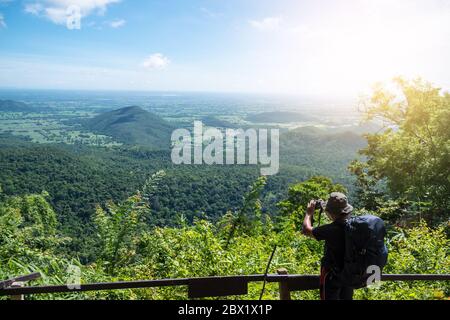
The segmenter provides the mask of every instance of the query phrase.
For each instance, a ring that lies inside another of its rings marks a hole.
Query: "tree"
[[[102,246],[102,260],[106,267],[106,272],[112,275],[115,275],[117,267],[121,267],[127,265],[136,254],[136,247],[138,243],[140,235],[146,230],[142,222],[146,215],[148,216],[150,211],[150,203],[158,184],[166,173],[159,171],[148,179],[145,184],[142,191],[128,198],[124,203],[117,205],[111,202],[107,204],[106,210],[98,206],[96,212],[94,220]]]
[[[57,223],[56,214],[51,205],[47,202],[48,194],[44,192],[39,195],[31,195],[11,197],[5,197],[0,204],[0,225],[3,229],[0,233],[0,247],[7,250],[10,257],[23,253],[26,254],[36,249],[43,251],[54,252],[57,247],[68,240],[67,238],[58,237],[57,232]]]
[[[369,121],[378,121],[384,124],[384,131],[367,135],[368,146],[359,152],[367,159],[364,163],[360,161],[354,162],[349,169],[358,177],[360,194],[373,195],[363,200],[365,206],[371,209],[377,209],[376,188],[385,182],[390,198],[402,202],[407,202],[421,212],[434,213],[438,216],[444,216],[450,205],[450,95],[420,79],[409,81],[398,78],[393,80],[395,91],[389,90],[386,85],[376,85],[371,96],[363,101],[365,119]]]
[[[321,176],[317,176],[303,182],[291,186],[288,191],[288,198],[278,204],[281,212],[278,223],[278,229],[283,232],[289,229],[296,230],[300,230],[304,213],[310,200],[316,200],[321,199],[326,200],[332,192],[337,192],[348,193],[345,187],[339,184],[334,184],[332,180],[329,178]]]
[[[61,237],[57,229],[57,221],[55,212],[47,200],[49,196],[45,193],[37,195],[30,195],[10,197],[6,196],[0,197],[0,279],[4,279],[23,274],[27,274],[33,272],[40,272],[43,276],[42,282],[48,276],[53,276],[50,282],[60,284],[64,282],[64,272],[59,271],[65,270],[71,261],[62,257],[61,247],[70,241],[70,238]]]
[[[257,229],[252,231],[260,231],[261,227],[262,207],[260,198],[265,186],[267,182],[267,176],[260,176],[253,184],[248,192],[244,195],[242,207],[234,214],[230,212],[224,217],[225,221],[230,220],[229,229],[225,247],[227,249],[235,233],[239,227],[243,232]]]
[[[345,187],[339,184],[334,184],[330,178],[318,176],[294,185],[289,188],[287,199],[279,203],[281,210],[286,214],[302,214],[310,200],[327,199],[332,192],[339,192],[346,193],[347,191]]]

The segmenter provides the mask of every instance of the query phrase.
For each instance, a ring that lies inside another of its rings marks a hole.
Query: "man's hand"
[[[303,224],[303,228],[302,230],[303,234],[310,237],[314,237],[313,234],[313,232],[312,221],[315,210],[315,205],[316,201],[315,200],[311,200],[308,205],[307,208]]]
[[[312,216],[314,215],[316,202],[315,200],[311,200],[308,205],[307,207],[306,214]]]

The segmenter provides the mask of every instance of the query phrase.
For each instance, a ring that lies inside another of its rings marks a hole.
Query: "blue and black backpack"
[[[368,269],[371,266],[378,266],[381,272],[387,262],[387,258],[388,254],[384,239],[386,235],[386,231],[384,223],[381,218],[371,215],[351,217],[346,221],[345,230],[345,257],[343,270],[340,272],[339,277],[343,285],[355,288],[365,287],[369,276]]]

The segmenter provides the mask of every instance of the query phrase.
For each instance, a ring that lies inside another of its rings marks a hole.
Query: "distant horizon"
[[[180,110],[193,108],[199,108],[205,111],[209,108],[221,108],[228,110],[245,110],[252,109],[253,113],[257,113],[258,107],[261,112],[272,111],[285,111],[306,112],[323,110],[325,112],[331,108],[337,108],[341,111],[350,112],[357,111],[360,99],[356,97],[329,95],[304,95],[257,93],[210,92],[190,91],[165,91],[93,90],[38,89],[10,89],[0,88],[0,100],[8,100],[24,102],[31,106],[35,104],[41,105],[50,102],[61,102],[63,105],[75,101],[86,103],[93,105],[100,104],[112,110],[130,106],[139,106],[145,109],[159,108]]]
[[[251,92],[211,91],[204,91],[184,90],[186,91],[178,90],[138,90],[124,89],[120,90],[96,89],[63,89],[55,88],[57,89],[37,88],[14,88],[0,87],[0,92],[12,92],[16,91],[27,92],[39,92],[43,93],[47,92],[64,93],[102,93],[125,94],[152,94],[160,96],[169,95],[167,96],[192,94],[207,95],[219,95],[250,96],[282,98],[313,98],[336,99],[347,99],[352,100],[358,97],[349,95],[329,94],[305,94],[283,93],[273,93]]]

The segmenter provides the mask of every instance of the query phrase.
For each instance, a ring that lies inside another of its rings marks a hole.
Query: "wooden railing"
[[[319,289],[319,276],[315,275],[289,275],[285,269],[278,269],[277,274],[261,275],[246,275],[172,279],[131,281],[98,283],[82,284],[78,286],[68,285],[34,286],[25,286],[26,282],[38,279],[41,275],[38,273],[18,277],[4,281],[0,281],[0,296],[8,296],[13,300],[24,300],[24,295],[39,294],[68,293],[94,291],[130,289],[139,289],[161,287],[188,286],[188,296],[190,299],[211,297],[218,297],[244,295],[248,294],[248,284],[251,282],[261,282],[265,280],[270,283],[279,283],[279,292],[281,300],[291,300],[291,292]],[[450,274],[386,274],[381,277],[381,281],[450,281]]]

